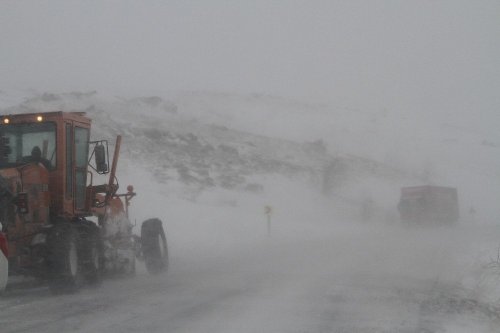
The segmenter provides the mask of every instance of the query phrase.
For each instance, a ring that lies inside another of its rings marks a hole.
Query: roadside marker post
[[[268,205],[266,206],[265,207],[265,212],[267,219],[267,233],[269,237],[271,233],[271,223],[272,207]]]

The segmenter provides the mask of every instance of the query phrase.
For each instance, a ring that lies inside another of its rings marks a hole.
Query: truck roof
[[[2,115],[0,117],[0,124],[9,123],[26,123],[39,122],[38,117],[41,116],[43,120],[48,121],[53,121],[62,119],[66,119],[80,122],[89,124],[91,123],[91,119],[87,117],[85,112],[76,112],[54,111],[49,112],[25,113]]]
[[[401,190],[405,192],[421,191],[430,190],[443,190],[445,191],[454,190],[455,192],[456,188],[450,187],[441,186],[429,185],[423,185],[419,186],[414,186],[402,187]]]
[[[401,188],[401,198],[406,198],[424,195],[433,195],[431,194],[440,195],[457,195],[457,189],[452,187],[437,186],[429,185],[424,185],[422,186],[415,186],[405,187]]]

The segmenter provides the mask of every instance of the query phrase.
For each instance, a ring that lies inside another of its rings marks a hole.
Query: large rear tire
[[[48,263],[49,287],[52,292],[57,294],[64,293],[72,293],[78,291],[83,284],[84,276],[83,272],[84,268],[82,264],[81,251],[80,252],[81,245],[80,236],[76,227],[68,223],[62,223],[55,226],[53,230],[49,233],[47,241],[48,245],[49,253]]]
[[[168,257],[168,248],[165,234],[161,220],[154,218],[153,219],[149,219],[143,222],[141,228],[141,244],[145,265],[149,273],[153,274],[157,274],[168,269],[169,260]]]
[[[103,248],[102,243],[100,239],[99,230],[96,228],[91,228],[84,233],[85,238],[82,243],[82,256],[83,260],[82,260],[84,275],[86,282],[90,285],[97,286],[101,284],[104,267],[104,263]]]

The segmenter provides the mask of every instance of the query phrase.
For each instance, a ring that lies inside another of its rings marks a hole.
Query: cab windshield
[[[56,168],[56,124],[51,122],[45,123],[11,124],[0,126],[0,136],[7,139],[7,145],[11,148],[6,157],[0,160],[0,167],[15,166],[31,162],[38,162],[43,164],[49,170]]]

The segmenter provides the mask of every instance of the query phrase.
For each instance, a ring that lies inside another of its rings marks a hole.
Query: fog
[[[106,280],[98,289],[86,288],[74,295],[53,296],[44,285],[24,289],[11,285],[0,299],[0,332],[48,332],[61,331],[100,332],[144,331],[159,332],[497,332],[500,324],[499,222],[500,112],[500,4],[495,1],[146,1],[20,1],[0,3],[0,115],[54,110],[85,111],[93,120],[92,138],[111,140],[120,133],[124,139],[118,170],[121,191],[132,183],[138,193],[130,208],[136,234],[145,218],[160,217],[166,230],[171,263],[167,274],[150,276],[140,262],[135,278]],[[402,186],[437,185],[458,188],[460,219],[453,225],[402,223],[397,209]]]
[[[63,91],[105,89],[116,91],[210,90],[281,95],[312,101],[328,101],[337,106],[372,110],[393,109],[449,115],[492,116],[499,103],[497,88],[499,84],[498,65],[500,54],[498,39],[500,7],[496,1],[423,1],[402,3],[398,1],[282,1],[245,3],[241,1],[149,1],[145,4],[133,1],[30,1],[26,2],[3,2],[0,6],[0,26],[2,86]]]

